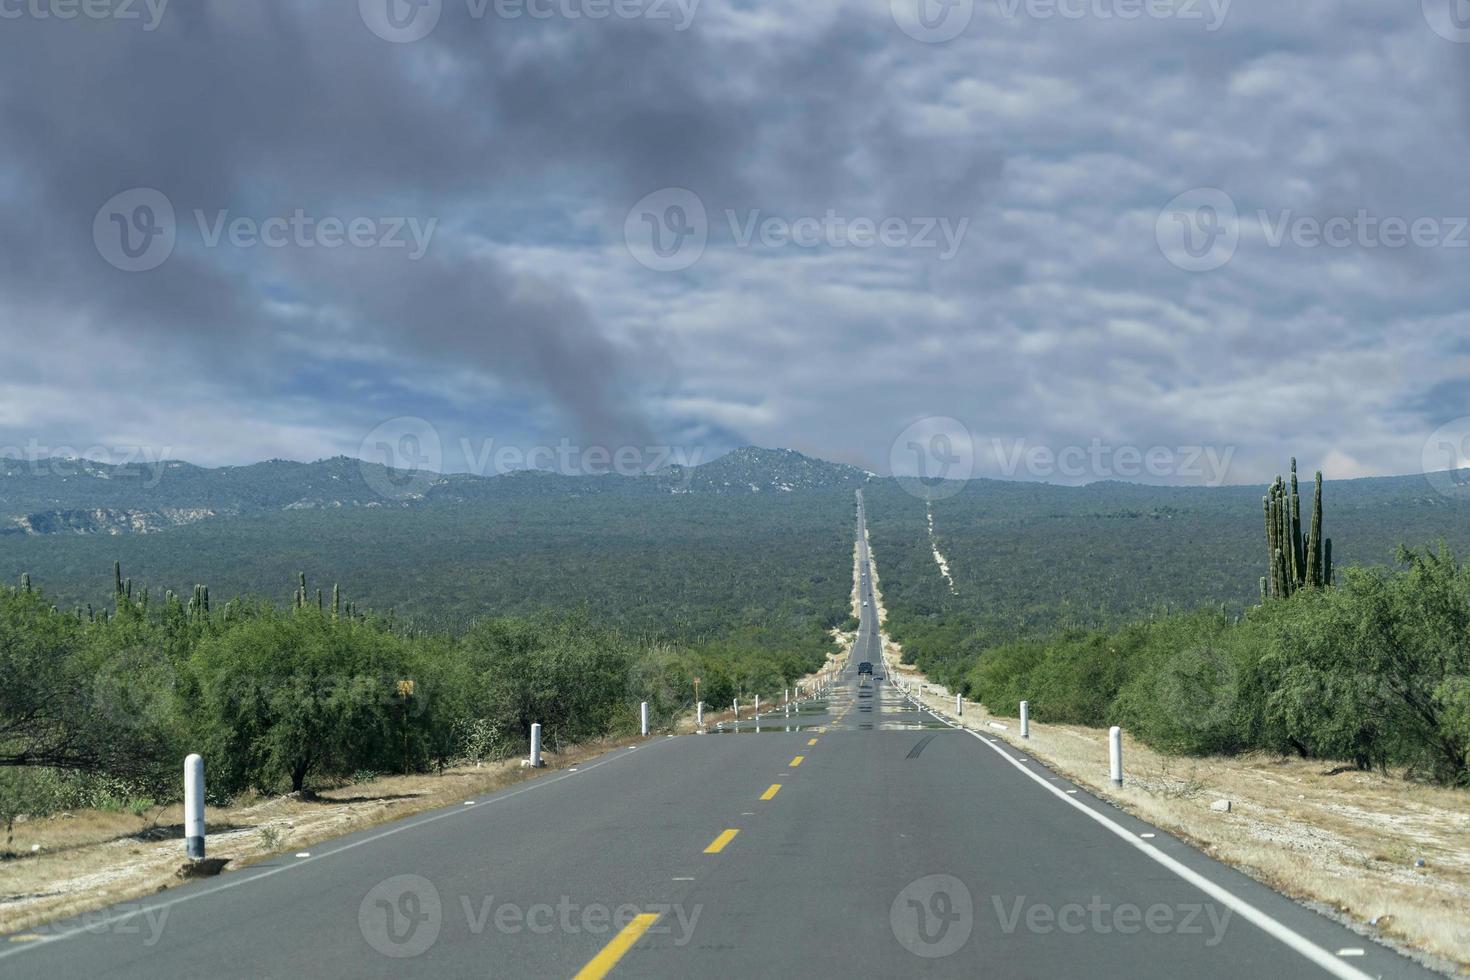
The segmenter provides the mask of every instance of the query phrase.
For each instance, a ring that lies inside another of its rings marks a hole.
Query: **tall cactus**
[[[1330,586],[1333,582],[1331,567],[1331,540],[1323,538],[1323,479],[1321,471],[1316,472],[1312,514],[1304,536],[1297,463],[1294,457],[1291,462],[1290,481],[1279,475],[1262,500],[1268,550],[1268,575],[1262,581],[1268,585],[1266,595],[1278,598],[1288,597],[1301,589]]]

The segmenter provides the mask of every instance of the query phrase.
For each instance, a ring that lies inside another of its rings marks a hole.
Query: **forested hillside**
[[[111,563],[119,558],[138,587],[188,593],[196,583],[208,583],[216,596],[251,594],[284,604],[291,598],[298,570],[329,595],[335,583],[359,606],[393,614],[401,624],[459,633],[475,618],[582,610],[600,625],[644,638],[777,650],[826,648],[825,630],[848,615],[854,502],[850,493],[814,493],[779,495],[658,495],[641,498],[557,495],[488,500],[418,509],[301,510],[193,525],[151,535],[14,537],[0,544],[10,582],[27,571],[62,608],[111,603]]]

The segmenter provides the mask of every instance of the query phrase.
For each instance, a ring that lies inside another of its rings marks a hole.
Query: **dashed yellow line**
[[[801,765],[804,760],[804,755],[798,755],[793,758],[790,764],[791,767],[796,767]]]
[[[807,744],[809,746],[815,746],[818,742],[818,738],[810,738]]]
[[[655,913],[645,913],[637,916],[605,947],[575,975],[574,980],[600,980],[608,974],[619,961],[654,923],[660,917]]]
[[[726,829],[708,846],[705,848],[704,853],[709,854],[713,854],[721,852],[735,837],[740,832],[736,829]]]
[[[763,801],[768,801],[774,798],[781,788],[781,784],[773,784],[761,795],[760,799]]]

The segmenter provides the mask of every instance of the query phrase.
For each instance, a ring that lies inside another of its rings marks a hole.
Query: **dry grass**
[[[23,856],[0,863],[0,934],[14,932],[119,902],[136,900],[182,882],[175,875],[184,863],[181,805],[151,810],[141,817],[105,811],[79,811],[16,824],[13,848]],[[513,760],[452,768],[441,774],[392,776],[322,792],[315,800],[288,796],[241,801],[236,807],[207,809],[209,856],[230,859],[229,869],[237,869],[282,852],[307,849],[313,844],[499,789],[537,774]],[[571,747],[559,754],[544,752],[545,772],[570,766],[617,747],[643,740],[627,738]]]

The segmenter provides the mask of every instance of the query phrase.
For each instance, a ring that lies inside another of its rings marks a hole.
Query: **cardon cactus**
[[[1323,538],[1323,477],[1320,471],[1316,473],[1313,507],[1307,532],[1304,536],[1296,458],[1292,458],[1289,482],[1279,475],[1262,501],[1268,548],[1268,575],[1262,579],[1264,597],[1288,597],[1303,588],[1325,587],[1332,584],[1332,540]]]

